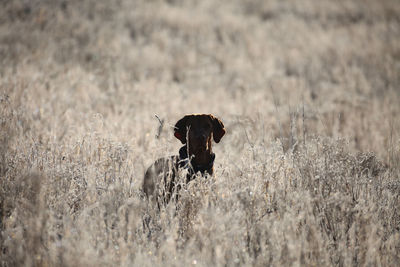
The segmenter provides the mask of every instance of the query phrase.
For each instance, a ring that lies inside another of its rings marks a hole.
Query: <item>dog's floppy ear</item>
[[[182,142],[182,144],[185,144],[186,142],[186,135],[187,125],[187,121],[190,115],[186,115],[175,124],[174,131],[174,136]]]
[[[210,114],[209,116],[212,122],[213,128],[213,137],[215,142],[218,143],[219,143],[221,139],[224,135],[226,131],[222,122],[222,121]]]

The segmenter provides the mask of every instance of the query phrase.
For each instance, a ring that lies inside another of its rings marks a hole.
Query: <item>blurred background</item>
[[[358,150],[372,150],[388,162],[390,148],[397,143],[398,148],[400,76],[400,6],[397,0],[337,1],[274,1],[247,0],[243,1],[104,1],[35,1],[13,1],[1,2],[0,19],[0,85],[3,91],[19,92],[24,108],[34,122],[30,127],[49,130],[58,137],[86,131],[94,116],[101,116],[106,129],[123,141],[144,140],[155,135],[158,127],[154,113],[171,125],[186,113],[213,113],[225,121],[230,129],[243,137],[242,125],[246,126],[253,140],[265,138],[251,131],[262,124],[269,139],[280,138],[286,147],[290,147],[290,139],[305,139],[307,134],[347,138],[351,147]]]
[[[2,1],[0,13],[0,87],[22,94],[21,102],[34,123],[30,126],[48,130],[58,137],[86,131],[94,116],[100,116],[107,130],[124,141],[134,142],[133,137],[142,140],[155,135],[158,127],[154,113],[171,125],[186,113],[213,113],[225,121],[230,129],[243,137],[240,127],[245,126],[254,140],[265,137],[252,132],[253,128],[264,125],[266,138],[279,138],[289,147],[290,139],[303,140],[309,134],[348,138],[351,147],[358,150],[372,150],[388,162],[390,147],[396,143],[398,148],[400,76],[400,4],[395,0],[312,1],[263,1],[255,0],[233,1],[123,1],[59,1],[15,1]]]

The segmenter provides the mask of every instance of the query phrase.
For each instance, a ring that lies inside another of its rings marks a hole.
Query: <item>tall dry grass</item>
[[[157,265],[190,266],[298,265],[317,266],[398,266],[400,246],[400,120],[400,6],[396,0],[374,1],[257,1],[90,1],[14,1],[0,3],[0,266],[152,266]],[[145,168],[158,157],[177,153],[180,143],[171,135],[171,127],[184,113],[213,113],[224,122],[228,133],[215,148],[216,156],[215,176],[210,179],[199,178],[187,185],[178,203],[172,203],[158,212],[143,199],[140,189]],[[166,122],[157,139],[159,124],[154,113]]]

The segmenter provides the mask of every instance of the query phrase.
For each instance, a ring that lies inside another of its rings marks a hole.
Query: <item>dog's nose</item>
[[[200,141],[205,141],[207,136],[205,134],[201,133],[197,135],[196,138]]]

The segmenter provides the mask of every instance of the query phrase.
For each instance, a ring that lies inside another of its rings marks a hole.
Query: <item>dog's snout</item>
[[[196,138],[200,141],[205,141],[207,139],[207,135],[204,133],[198,133],[196,136]]]

